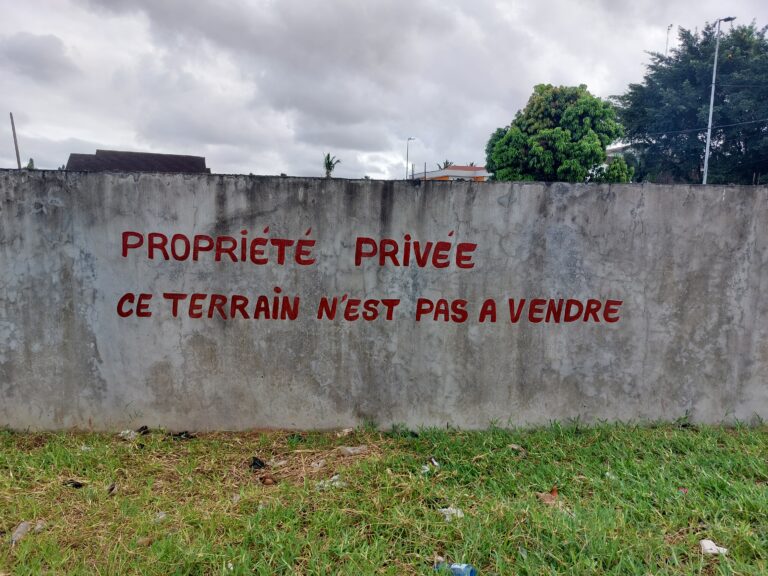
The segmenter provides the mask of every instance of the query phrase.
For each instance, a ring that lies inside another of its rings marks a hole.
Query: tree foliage
[[[626,93],[615,98],[628,141],[633,144],[633,152],[627,159],[636,168],[636,179],[659,182],[701,183],[702,178],[717,27],[710,24],[700,33],[679,29],[679,45],[666,56],[653,52],[643,83],[630,85]],[[727,29],[722,24],[713,115],[713,127],[709,166],[708,183],[754,183],[762,176],[762,181],[768,181],[768,42],[765,28],[757,29],[754,24]]]
[[[443,170],[449,168],[449,167],[454,165],[455,164],[451,161],[446,159],[442,164],[437,162],[437,166],[438,170]]]
[[[496,180],[526,180],[584,182],[592,178],[606,159],[606,146],[622,135],[622,128],[616,120],[614,106],[589,93],[585,85],[574,87],[543,85],[536,86],[525,108],[518,112],[510,125],[496,130],[491,136],[486,146],[486,169],[493,174]]]
[[[602,166],[597,169],[592,180],[603,183],[626,183],[632,180],[634,172],[634,168],[629,166],[621,155],[610,160],[606,166]]]
[[[332,173],[336,166],[341,163],[341,159],[336,159],[336,157],[331,155],[330,153],[326,153],[324,157],[324,164],[325,174],[326,178],[330,178]]]

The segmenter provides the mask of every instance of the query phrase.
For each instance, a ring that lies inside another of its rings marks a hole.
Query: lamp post
[[[415,140],[415,137],[409,137],[407,138],[406,147],[406,155],[405,174],[405,178],[407,181],[408,177],[409,157],[409,145],[410,141]]]
[[[711,133],[713,113],[713,108],[715,89],[716,76],[720,34],[720,22],[730,22],[736,19],[735,16],[717,19],[716,44],[716,49],[714,59],[713,72],[711,90],[708,125],[706,142],[704,167],[702,184],[707,185],[708,167],[710,149]]]

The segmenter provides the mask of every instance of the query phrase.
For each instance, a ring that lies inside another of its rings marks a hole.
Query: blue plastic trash
[[[436,569],[447,568],[453,576],[477,576],[478,573],[476,568],[469,564],[462,564],[456,563],[449,565],[442,563],[434,567]]]

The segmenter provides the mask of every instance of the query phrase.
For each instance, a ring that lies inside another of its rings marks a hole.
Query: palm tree
[[[442,164],[438,163],[437,164],[438,169],[441,170],[446,169],[451,166],[455,164],[454,163],[446,159]]]
[[[330,178],[332,173],[335,168],[337,164],[341,163],[341,160],[336,158],[335,156],[331,156],[329,152],[325,154],[324,161],[325,172],[326,178]]]

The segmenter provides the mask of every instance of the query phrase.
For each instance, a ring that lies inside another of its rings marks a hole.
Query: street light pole
[[[405,178],[407,181],[408,177],[409,155],[409,142],[416,139],[413,137],[409,137],[407,138],[406,147],[406,155],[405,174]]]
[[[708,125],[706,142],[704,167],[702,184],[707,185],[708,167],[710,148],[711,134],[715,88],[717,65],[720,35],[720,22],[729,22],[735,20],[735,17],[728,17],[726,18],[717,19],[716,44],[716,49],[714,59],[713,72],[711,90]]]
[[[16,156],[18,169],[21,170],[21,166],[20,159],[19,150],[13,115],[14,114],[10,113],[10,118],[15,150]]]

